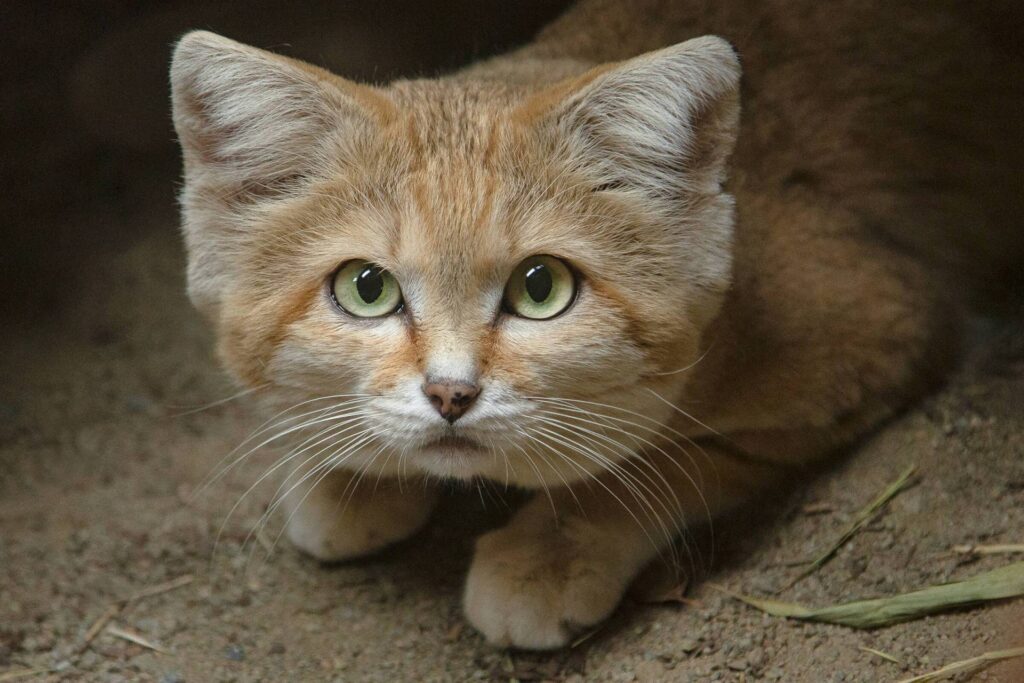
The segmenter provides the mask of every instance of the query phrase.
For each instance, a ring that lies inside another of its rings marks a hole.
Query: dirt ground
[[[975,608],[869,632],[769,618],[723,595],[713,584],[760,595],[771,595],[800,571],[792,562],[814,556],[840,533],[853,515],[910,464],[918,464],[918,483],[902,493],[820,571],[780,594],[782,598],[814,604],[885,595],[976,573],[1015,560],[1008,555],[979,558],[952,553],[957,544],[1024,543],[1024,322],[978,325],[975,348],[948,386],[838,460],[698,535],[693,545],[692,582],[684,599],[648,600],[652,594],[674,595],[663,571],[651,572],[611,621],[575,648],[552,654],[507,653],[488,646],[461,618],[459,600],[474,536],[501,521],[518,496],[453,489],[433,523],[414,539],[364,562],[326,567],[302,557],[271,532],[245,543],[277,483],[259,486],[232,508],[273,459],[274,451],[263,452],[197,497],[195,492],[224,456],[264,419],[246,397],[195,410],[233,394],[212,358],[210,334],[184,297],[183,262],[173,201],[175,169],[162,147],[145,150],[152,138],[170,144],[164,120],[138,146],[88,135],[86,128],[107,132],[115,125],[75,98],[101,99],[109,83],[136,83],[125,75],[90,81],[89,68],[135,33],[119,34],[94,46],[77,32],[53,30],[81,67],[68,73],[66,103],[48,108],[38,78],[5,81],[43,122],[78,112],[81,126],[66,128],[60,146],[21,139],[22,169],[66,179],[79,163],[89,182],[49,183],[45,194],[13,171],[3,179],[8,196],[24,197],[5,232],[20,236],[2,254],[27,275],[4,285],[10,310],[0,325],[0,680],[149,681],[464,681],[468,680],[890,682],[1024,639],[1024,605],[1019,601]],[[974,680],[1024,681],[1004,665],[977,676]],[[158,12],[147,26],[162,37],[168,15]],[[156,41],[158,71],[167,45]],[[864,649],[889,653],[893,663]]]

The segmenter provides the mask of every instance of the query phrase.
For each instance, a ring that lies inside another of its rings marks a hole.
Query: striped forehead
[[[495,162],[495,153],[503,125],[494,112],[493,101],[487,106],[464,90],[453,89],[449,92],[428,91],[419,96],[414,106],[406,106],[407,116],[404,133],[412,160],[406,186],[407,198],[400,234],[399,261],[425,267],[438,264],[465,272],[479,270],[481,263],[488,269],[495,253],[507,252],[509,247],[508,222],[501,220],[504,187]]]

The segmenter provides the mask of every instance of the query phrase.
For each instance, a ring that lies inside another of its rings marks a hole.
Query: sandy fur
[[[811,4],[722,2],[699,13],[682,4],[649,1],[627,8],[614,2],[584,1],[525,48],[443,79],[399,82],[378,90],[206,33],[190,33],[178,44],[172,69],[175,121],[185,156],[184,220],[191,296],[218,329],[223,362],[243,384],[270,386],[269,403],[284,408],[324,396],[359,396],[344,407],[360,440],[302,464],[328,477],[298,506],[290,532],[299,547],[323,560],[363,555],[415,531],[427,518],[434,496],[421,487],[407,498],[397,483],[404,477],[481,477],[543,490],[504,527],[480,539],[465,593],[466,615],[493,643],[534,648],[556,648],[609,614],[637,570],[667,548],[680,528],[734,505],[794,467],[850,443],[936,384],[956,359],[960,319],[970,292],[990,292],[1021,256],[1014,187],[1021,138],[994,147],[990,138],[1018,104],[991,66],[1021,72],[985,33],[987,17],[933,7],[915,17],[875,2],[828,12]],[[525,321],[500,313],[501,291],[512,267],[533,253],[561,256],[581,272],[580,294],[569,312],[548,322]],[[406,314],[370,322],[347,319],[329,304],[323,283],[339,262],[368,258],[396,274],[407,300]],[[482,396],[455,429],[485,446],[480,452],[447,452],[427,445],[448,429],[419,390],[428,375],[479,382]],[[378,496],[347,484],[361,473],[387,483]]]

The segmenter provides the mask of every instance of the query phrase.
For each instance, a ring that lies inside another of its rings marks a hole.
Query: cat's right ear
[[[240,242],[252,237],[246,210],[257,203],[291,195],[320,174],[345,146],[395,113],[393,103],[376,89],[352,83],[311,65],[253,48],[208,32],[198,31],[186,34],[175,47],[171,69],[173,119],[184,157],[183,225],[189,257],[189,294],[199,309],[214,315],[219,292],[231,280],[231,256],[241,251]]]
[[[378,115],[388,116],[393,108],[389,100],[375,89],[346,81],[312,65],[247,46],[209,32],[197,31],[186,34],[175,47],[171,69],[173,120],[185,155],[186,173],[196,167],[223,175],[221,179],[250,185],[253,191],[273,191],[281,183],[309,171],[317,147],[344,127]]]

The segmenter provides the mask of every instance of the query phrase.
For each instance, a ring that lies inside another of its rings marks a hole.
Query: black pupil
[[[360,297],[365,303],[369,304],[373,303],[379,299],[382,293],[384,286],[384,278],[382,269],[376,266],[369,266],[364,269],[356,276],[355,281],[357,291]]]
[[[547,300],[551,293],[553,285],[553,281],[551,272],[549,268],[542,264],[538,264],[531,267],[526,271],[525,278],[525,288],[528,294],[534,302],[541,303]]]

